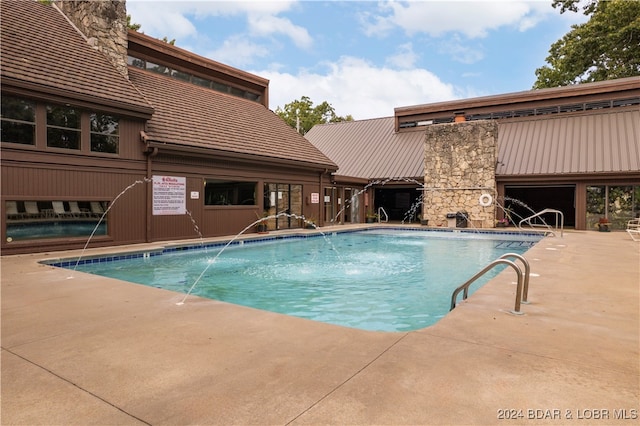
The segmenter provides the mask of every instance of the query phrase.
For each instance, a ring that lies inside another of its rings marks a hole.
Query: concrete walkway
[[[180,307],[181,294],[37,264],[38,259],[66,257],[74,252],[2,257],[2,351],[1,424],[6,425],[174,425],[433,424],[639,424],[640,409],[639,305],[640,244],[631,240],[626,233],[566,232],[564,238],[546,238],[525,254],[533,266],[528,305],[522,305],[523,316],[508,314],[515,301],[514,270],[505,270],[437,324],[413,333],[387,333],[360,331],[193,297]]]

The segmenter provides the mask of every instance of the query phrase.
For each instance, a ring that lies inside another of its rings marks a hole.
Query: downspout
[[[318,209],[319,209],[318,214],[318,223],[317,221],[318,226],[324,226],[324,200],[323,181],[323,177],[327,172],[328,174],[328,169],[325,169],[325,171],[319,173],[319,195],[320,201]]]
[[[153,185],[146,185],[146,204],[145,225],[146,229],[145,240],[148,243],[152,241],[151,237],[152,231],[152,211],[153,207],[152,202],[152,189]],[[145,148],[144,153],[146,157],[146,177],[150,183],[152,181],[152,158],[158,154],[158,147],[150,147],[148,141],[148,137],[144,131],[140,131],[141,141],[145,144]]]

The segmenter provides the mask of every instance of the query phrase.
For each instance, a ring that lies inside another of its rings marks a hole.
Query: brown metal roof
[[[564,116],[556,116],[532,119],[515,120],[503,120],[499,122],[498,141],[499,145],[497,175],[551,175],[597,173],[619,173],[640,171],[640,107],[605,110],[607,112]]]
[[[155,110],[153,116],[147,123],[147,135],[149,140],[186,148],[203,148],[231,153],[273,158],[307,164],[322,168],[336,169],[337,165],[289,126],[278,116],[263,105],[252,101],[225,94],[148,71],[129,67],[129,78],[151,103]]]
[[[395,133],[394,128],[394,117],[319,125],[315,126],[304,136],[330,158],[337,163],[339,168],[335,176],[369,179],[379,179],[403,177],[418,179],[424,179],[424,146],[425,136],[424,132],[409,132]]]
[[[517,120],[499,120],[497,176],[567,175],[572,174],[623,173],[640,171],[640,107],[606,109],[601,112],[534,117]],[[423,177],[424,133],[419,130],[394,133],[394,117],[313,126],[305,137],[339,165],[337,176],[376,179],[394,177]]]
[[[147,101],[125,77],[121,75],[103,54],[92,48],[82,36],[53,5],[49,5],[34,1],[0,1],[2,19],[0,44],[2,49],[0,63],[3,89],[8,86],[32,92],[96,104],[131,112],[132,114],[146,117],[152,113],[152,109]]]

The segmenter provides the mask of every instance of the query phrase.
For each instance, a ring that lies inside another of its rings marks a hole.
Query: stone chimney
[[[126,0],[102,0],[98,1],[84,0],[58,0],[54,3],[67,17],[85,37],[90,45],[104,54],[112,63],[121,74],[128,78],[127,63],[127,33]]]

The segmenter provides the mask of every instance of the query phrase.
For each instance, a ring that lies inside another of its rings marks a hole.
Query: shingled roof
[[[2,21],[0,42],[2,49],[0,67],[3,85],[3,89],[9,86],[46,96],[71,99],[76,103],[85,102],[94,105],[102,105],[108,109],[117,109],[121,112],[146,118],[153,112],[152,108],[139,91],[121,74],[115,68],[103,54],[91,47],[82,35],[78,32],[55,6],[34,1],[0,1]]]
[[[197,148],[205,148],[213,151],[272,158],[306,164],[317,168],[335,170],[336,164],[287,124],[277,115],[259,103],[215,91],[148,71],[129,67],[129,78],[151,103],[155,110],[153,117],[148,121],[146,132],[148,140],[157,143],[170,144],[174,149]]]
[[[314,145],[337,163],[339,167],[336,177],[368,179],[382,179],[402,177],[417,179],[424,179],[424,153],[425,133],[421,131],[412,131],[398,133],[394,131],[394,117],[387,117],[374,119],[318,125],[314,126],[305,136]]]

